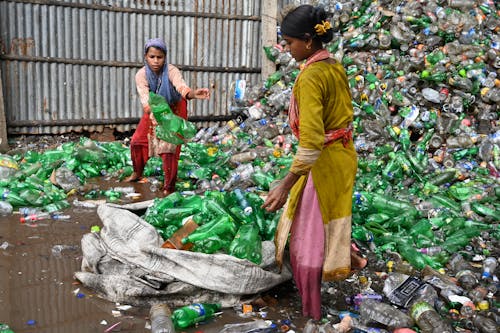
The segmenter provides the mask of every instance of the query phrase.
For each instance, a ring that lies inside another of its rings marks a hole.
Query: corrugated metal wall
[[[229,88],[236,79],[244,79],[252,83],[261,82],[261,1],[221,0],[111,0],[105,1],[83,0],[0,0],[0,56],[8,134],[31,133],[62,133],[81,130],[96,131],[110,125],[125,132],[138,122],[141,112],[134,82],[135,73],[142,65],[144,41],[157,36],[165,39],[169,47],[168,61],[180,68],[187,83],[193,87],[210,87],[212,94],[210,101],[194,101],[189,104],[190,115],[193,120],[201,120],[200,127],[209,124],[208,120],[229,114]]]

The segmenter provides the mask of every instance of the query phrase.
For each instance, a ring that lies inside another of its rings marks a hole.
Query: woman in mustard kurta
[[[299,143],[289,172],[269,194],[263,205],[268,211],[276,211],[285,205],[275,238],[277,262],[281,264],[284,248],[290,232],[290,261],[295,282],[301,296],[303,315],[317,320],[321,319],[321,282],[343,280],[349,275],[351,267],[351,231],[352,195],[357,167],[357,157],[352,138],[353,111],[350,90],[343,66],[332,58],[322,44],[332,40],[333,34],[325,12],[322,8],[303,4],[287,14],[281,24],[282,35],[292,56],[299,62],[305,60],[305,64],[294,85],[289,112],[290,126]]]

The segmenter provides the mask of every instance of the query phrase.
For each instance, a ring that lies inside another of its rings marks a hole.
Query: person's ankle
[[[125,182],[133,182],[139,180],[141,177],[135,172],[133,172],[130,176],[124,179]]]

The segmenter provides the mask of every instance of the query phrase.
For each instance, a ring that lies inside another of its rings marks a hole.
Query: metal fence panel
[[[3,84],[7,125],[9,134],[31,133],[35,134],[101,130],[106,125],[125,132],[135,126],[142,112],[135,87],[134,76],[138,69],[143,66],[143,45],[148,38],[159,37],[165,39],[169,48],[168,61],[180,68],[187,83],[192,87],[210,87],[212,95],[210,101],[193,101],[189,103],[190,115],[203,126],[229,115],[230,87],[236,78],[255,83],[260,82],[261,52],[261,39],[260,0],[109,0],[105,1],[81,0],[0,0],[0,62]]]

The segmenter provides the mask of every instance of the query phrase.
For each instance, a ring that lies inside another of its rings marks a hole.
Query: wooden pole
[[[1,70],[1,66],[0,69],[0,152],[5,152],[9,149],[7,137],[7,130],[5,112],[3,93],[3,88]]]
[[[261,6],[262,10],[262,46],[274,46],[277,42],[277,0],[262,0]],[[269,77],[268,76],[276,71],[276,67],[275,63],[269,60],[262,49],[260,50],[262,57],[262,79],[265,80]]]

